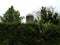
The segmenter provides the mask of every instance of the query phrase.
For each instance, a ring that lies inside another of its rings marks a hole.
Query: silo
[[[34,18],[32,14],[28,14],[26,17],[26,22],[33,22],[34,20]]]

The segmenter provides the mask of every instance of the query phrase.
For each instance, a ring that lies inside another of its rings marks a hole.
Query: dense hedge
[[[48,24],[43,24],[29,23],[24,24],[16,23],[0,23],[0,45],[60,45],[60,26],[56,25]]]

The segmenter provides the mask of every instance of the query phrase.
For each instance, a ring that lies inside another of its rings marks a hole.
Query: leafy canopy
[[[40,23],[42,20],[43,23],[47,23],[58,24],[59,21],[57,17],[58,17],[58,13],[53,11],[53,9],[50,9],[49,7],[49,9],[45,7],[42,7],[41,10],[40,9],[37,13],[39,14],[36,15],[40,15],[38,17],[38,22],[40,19]]]
[[[21,19],[19,11],[16,11],[12,5],[5,13],[2,18],[1,18],[3,22],[21,22]]]

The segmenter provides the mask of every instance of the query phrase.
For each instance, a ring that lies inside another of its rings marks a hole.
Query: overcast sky
[[[60,11],[59,9],[60,7],[60,0],[0,0],[0,15],[3,15],[10,6],[13,5],[16,10],[20,10],[19,11],[21,15],[21,16],[25,16],[29,13],[31,13],[31,12],[36,10],[40,8],[42,6],[49,6],[47,7],[52,6],[58,11]]]

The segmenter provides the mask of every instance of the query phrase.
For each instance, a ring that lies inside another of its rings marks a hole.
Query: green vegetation
[[[34,23],[30,23],[24,24],[16,23],[10,24],[12,23],[5,24],[7,23],[0,23],[0,45],[6,45],[4,44],[9,45],[60,45],[60,26],[56,25],[46,24],[39,24],[41,25]]]
[[[60,25],[58,21],[60,21],[56,18],[58,14],[57,13],[54,13],[53,17],[52,17],[52,20],[51,20],[51,18],[50,18],[52,14],[51,13],[50,11],[48,11],[48,16],[45,16],[46,15],[46,12],[45,12],[46,11],[44,7],[44,10],[41,10],[41,12],[43,15],[41,15],[41,20],[37,20],[37,22],[31,22],[31,23],[21,23],[21,20],[20,19],[21,19],[21,17],[19,17],[20,14],[19,13],[19,12],[14,10],[13,6],[11,6],[11,8],[8,9],[8,11],[4,14],[4,16],[0,18],[2,19],[2,22],[0,22],[0,45],[60,45]],[[49,20],[46,20],[46,17],[48,17],[47,19]],[[39,22],[38,24],[37,22]],[[51,21],[49,22],[49,21]],[[54,21],[56,21],[54,22]],[[44,15],[44,16],[43,16]],[[40,17],[39,17],[40,18]],[[52,21],[53,20],[53,21]],[[58,20],[58,21],[57,21]],[[57,25],[56,24],[57,24]]]
[[[58,18],[57,20],[58,13],[55,12],[55,14],[53,11],[49,10],[46,9],[48,8],[42,7],[41,12],[41,20],[45,23],[49,22],[50,23],[57,24],[58,22]]]
[[[49,7],[49,9],[45,7],[42,7],[42,9],[36,12],[38,13],[37,16],[38,14],[38,18],[37,22],[39,20],[43,22],[41,23],[47,23],[58,24],[59,23],[58,14],[58,13],[53,11],[53,9],[50,9]]]
[[[6,12],[3,16],[4,17],[1,17],[2,22],[20,22],[22,17],[20,17],[20,15],[19,11],[15,11],[14,7],[12,5]]]

